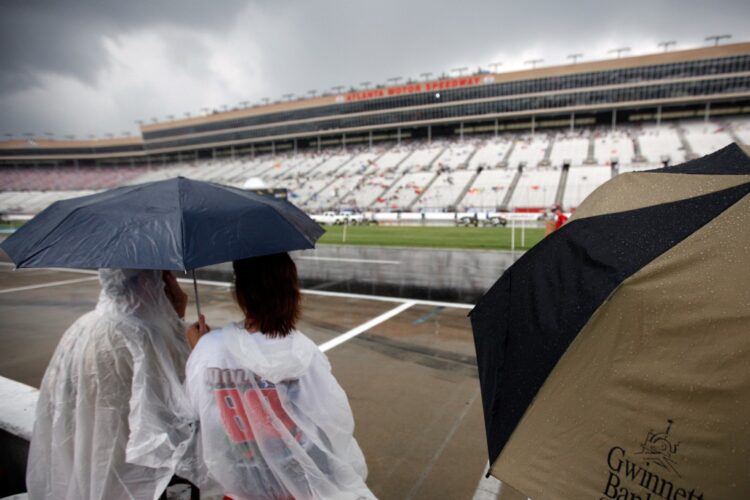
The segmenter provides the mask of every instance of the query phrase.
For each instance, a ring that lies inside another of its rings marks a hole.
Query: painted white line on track
[[[415,305],[415,301],[409,301],[376,317],[365,323],[318,346],[321,351],[325,352],[363,333],[377,325],[399,314],[405,310]]]
[[[474,402],[480,394],[480,390],[478,389],[467,403],[454,422],[449,430],[445,435],[440,445],[433,455],[405,498],[407,500],[411,500],[418,492],[424,482],[431,472],[434,466],[442,455],[444,451],[468,413]]]
[[[0,289],[0,294],[16,292],[35,289],[51,287],[70,284],[94,280],[98,280],[98,277],[86,277],[88,278],[83,278],[52,282],[46,283],[13,288],[4,289]]]
[[[320,261],[346,262],[355,263],[377,264],[396,265],[400,265],[401,261],[388,260],[368,259],[348,258],[328,257],[306,256],[298,256],[297,259]]]

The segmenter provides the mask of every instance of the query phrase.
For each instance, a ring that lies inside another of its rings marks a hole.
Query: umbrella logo
[[[668,419],[668,424],[665,432],[659,432],[649,431],[644,441],[641,445],[641,451],[635,453],[644,459],[646,467],[653,463],[658,466],[681,477],[675,466],[676,462],[673,458],[677,451],[679,443],[673,443],[670,439],[669,434],[673,421]]]

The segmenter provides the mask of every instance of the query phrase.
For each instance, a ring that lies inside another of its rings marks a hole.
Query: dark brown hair
[[[239,260],[233,262],[235,277],[235,297],[246,318],[254,322],[261,332],[270,337],[284,337],[294,329],[300,314],[300,294],[296,266],[287,253],[281,253]]]

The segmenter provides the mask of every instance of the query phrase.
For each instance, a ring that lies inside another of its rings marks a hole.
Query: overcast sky
[[[596,0],[479,1],[473,0],[271,0],[267,1],[151,0],[85,1],[75,0],[4,0],[0,17],[0,134],[51,133],[60,136],[137,132],[136,120],[200,114],[201,108],[235,107],[241,101],[259,102],[264,97],[276,99],[287,93],[304,94],[310,89],[325,90],[337,85],[355,86],[364,81],[381,82],[396,76],[418,78],[421,72],[439,73],[458,67],[475,67],[501,61],[503,70],[521,69],[525,60],[543,57],[545,66],[565,63],[567,54],[584,53],[583,61],[612,57],[607,50],[628,45],[634,54],[655,52],[659,41],[676,40],[678,49],[702,46],[706,35],[731,33],[733,42],[750,41],[750,1],[744,0]]]

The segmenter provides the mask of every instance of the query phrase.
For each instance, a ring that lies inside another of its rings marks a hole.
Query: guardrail
[[[0,448],[3,452],[0,456],[0,498],[26,491],[25,480],[29,442],[32,435],[35,418],[35,410],[39,394],[38,389],[0,376],[0,401],[4,401],[0,409]]]

